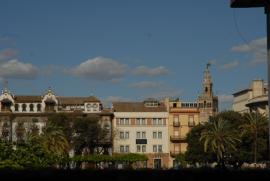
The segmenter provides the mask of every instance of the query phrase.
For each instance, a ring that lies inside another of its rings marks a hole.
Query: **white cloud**
[[[223,94],[222,95],[218,95],[218,98],[219,102],[223,102],[221,103],[228,102],[226,103],[231,102],[233,101],[233,95],[229,95]]]
[[[266,48],[267,44],[266,40],[267,40],[266,37],[262,38],[250,41],[248,44],[244,44],[232,47],[231,51],[232,50],[234,52],[241,53],[245,53],[251,55],[253,58],[249,61],[249,65],[254,65],[267,62],[266,61],[266,52],[267,54]]]
[[[151,68],[144,66],[139,66],[135,68],[132,72],[133,75],[146,76],[156,76],[165,75],[169,74],[169,70],[166,68],[162,66]]]
[[[3,49],[5,50],[1,50],[0,53],[0,60],[5,60],[10,59],[14,57],[18,54],[18,51],[13,49]]]
[[[124,75],[127,71],[127,66],[118,62],[115,60],[108,58],[101,57],[97,57],[88,60],[84,62],[74,68],[71,69],[71,73],[74,75],[83,77],[96,80],[113,80],[118,79],[124,76]]]
[[[29,63],[24,63],[14,59],[15,60],[11,60],[3,62],[0,63],[0,77],[3,78],[23,79],[35,79],[38,73],[38,69],[36,67]]]
[[[239,62],[237,61],[232,61],[234,62],[230,62],[222,65],[218,68],[225,70],[229,70],[235,68],[239,65]]]
[[[133,88],[142,89],[154,88],[158,88],[162,86],[163,84],[162,82],[158,82],[146,81],[140,81],[142,82],[138,82],[130,84],[129,86]]]

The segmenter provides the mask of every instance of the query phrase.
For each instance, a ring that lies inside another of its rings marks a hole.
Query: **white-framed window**
[[[124,132],[121,131],[120,134],[120,139],[125,139]]]
[[[142,145],[142,148],[141,149],[144,154],[146,151],[146,145]]]
[[[137,152],[141,152],[141,145],[137,145]]]
[[[120,145],[120,152],[123,153],[125,152],[124,147],[123,145]]]
[[[157,137],[157,132],[153,132],[153,139],[156,139]]]
[[[125,123],[125,119],[124,118],[120,118],[120,125],[124,125]]]
[[[162,139],[162,132],[160,132],[162,131],[158,132],[158,139]]]
[[[162,145],[158,145],[158,152],[161,153],[162,153]]]
[[[129,145],[126,145],[125,148],[125,152],[128,153],[129,153]]]
[[[142,125],[146,125],[146,121],[144,117],[143,119],[142,117],[141,122]]]
[[[153,118],[152,120],[152,124],[155,125],[157,125],[157,118]]]
[[[136,125],[140,125],[140,118],[136,118]]]
[[[136,118],[136,125],[145,125],[146,123],[146,122],[145,118]]]
[[[125,125],[129,125],[129,119],[127,118],[125,118]]]
[[[120,118],[120,123],[118,124],[123,125],[129,125],[129,118]]]
[[[139,139],[141,138],[141,132],[136,132],[136,138]]]
[[[160,118],[158,118],[158,125],[162,125],[162,119]]]
[[[153,145],[153,152],[155,152],[156,154],[157,150],[157,145]]]
[[[129,139],[129,132],[127,132],[129,131],[125,132],[125,139]]]
[[[145,139],[146,139],[146,132],[144,131],[140,134],[142,134],[142,138]]]

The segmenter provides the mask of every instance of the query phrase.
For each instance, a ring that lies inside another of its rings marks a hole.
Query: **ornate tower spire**
[[[203,87],[203,96],[207,97],[211,97],[213,95],[212,90],[212,80],[211,75],[209,69],[209,68],[211,64],[209,63],[207,63],[206,66],[206,68],[204,72]]]

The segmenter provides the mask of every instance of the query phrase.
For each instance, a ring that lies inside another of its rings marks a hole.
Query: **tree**
[[[185,160],[192,164],[201,163],[199,164],[205,165],[210,162],[212,162],[214,161],[214,157],[213,153],[208,152],[204,152],[204,150],[203,143],[200,141],[201,133],[206,127],[205,125],[199,124],[192,128],[192,129],[187,135],[187,144],[188,144],[186,153],[185,154]]]
[[[249,113],[244,115],[244,119],[245,121],[240,127],[240,128],[242,132],[242,136],[251,135],[253,140],[253,160],[255,164],[257,163],[258,153],[258,145],[260,138],[258,138],[258,137],[261,131],[262,132],[266,131],[268,127],[267,118],[264,116],[256,112],[257,113]]]
[[[52,124],[47,124],[44,128],[41,137],[41,141],[43,145],[47,152],[54,154],[61,157],[62,156],[68,154],[69,150],[69,145],[61,128],[62,127],[57,127],[56,125]]]
[[[209,146],[211,152],[215,153],[218,162],[218,166],[225,167],[224,158],[224,154],[230,150],[236,150],[236,143],[241,141],[240,140],[237,136],[237,135],[233,130],[229,129],[227,124],[226,126],[226,122],[222,119],[217,119],[212,122],[208,123],[207,128],[208,129],[203,130],[201,134],[200,141],[202,141],[204,145],[204,150],[206,153],[209,149]]]
[[[86,154],[90,154],[99,153],[99,148],[103,149],[102,148],[102,145],[103,141],[106,136],[106,130],[101,128],[98,117],[93,117],[89,118],[77,118],[73,123],[73,130],[74,132],[73,143],[75,151],[75,154],[79,154],[83,153]]]

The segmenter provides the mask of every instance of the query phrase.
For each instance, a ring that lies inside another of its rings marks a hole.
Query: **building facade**
[[[115,133],[113,145],[113,149],[114,153],[135,153],[144,154],[148,156],[148,160],[143,167],[152,168],[169,168],[170,166],[169,146],[168,121],[168,113],[164,104],[156,100],[152,99],[149,99],[143,102],[113,102],[113,109],[114,115],[113,124]]]
[[[195,126],[199,124],[199,120],[200,114],[197,102],[182,102],[182,101],[178,99],[174,100],[171,100],[167,98],[165,101],[169,115],[168,119],[169,137],[169,142],[171,165],[175,167],[176,165],[175,158],[178,154],[183,153],[185,153],[187,149],[187,141],[186,139],[187,135],[191,129]]]
[[[266,85],[262,79],[256,79],[254,80],[253,80],[248,88],[240,90],[234,93],[233,94],[234,99],[233,100],[233,110],[240,113],[259,112],[259,113],[264,114],[268,116],[268,90]]]
[[[25,135],[22,135],[31,129],[35,128],[40,134],[44,126],[45,126],[49,116],[53,114],[64,113],[70,116],[77,117],[89,117],[94,116],[99,118],[99,122],[102,128],[106,128],[107,132],[106,139],[102,144],[106,148],[106,152],[112,152],[112,123],[113,113],[110,111],[104,110],[100,100],[93,96],[85,97],[63,97],[55,95],[53,91],[49,88],[44,94],[39,96],[27,95],[13,95],[6,87],[0,96],[0,132],[2,137],[8,140],[13,141],[18,141],[18,139],[23,139]]]

